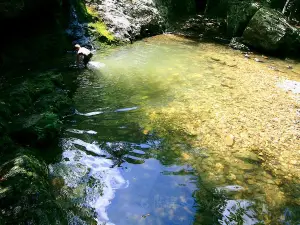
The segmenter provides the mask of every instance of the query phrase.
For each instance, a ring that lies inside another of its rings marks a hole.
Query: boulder
[[[52,193],[51,188],[48,182],[48,169],[46,163],[32,154],[30,151],[23,149],[18,149],[17,154],[14,153],[8,154],[1,158],[0,163],[1,163],[0,170],[0,182],[1,186],[0,197],[0,224],[43,224],[45,225],[56,224],[60,225],[67,224],[65,212],[61,208],[56,202]]]
[[[288,23],[284,16],[279,12],[275,10],[262,7],[264,8],[259,9],[250,21],[248,25],[243,33],[243,43],[244,43],[257,49],[260,50],[272,53],[287,54],[295,53],[299,51],[300,47],[300,35],[299,31]]]
[[[261,6],[260,4],[247,1],[241,1],[237,2],[229,1],[228,9],[227,14],[227,33],[229,37],[241,36],[242,35],[244,30],[247,26],[247,25],[253,16],[259,9]]]
[[[88,6],[96,11],[102,21],[106,26],[107,30],[112,34],[114,38],[120,41],[128,42],[136,38],[143,36],[148,36],[157,34],[162,33],[164,28],[165,20],[159,12],[154,1],[152,0],[129,1],[125,0],[103,0]]]

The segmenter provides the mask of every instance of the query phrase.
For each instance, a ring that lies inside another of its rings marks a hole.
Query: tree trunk
[[[290,1],[291,0],[287,0],[282,11],[282,14],[285,14],[287,7]]]

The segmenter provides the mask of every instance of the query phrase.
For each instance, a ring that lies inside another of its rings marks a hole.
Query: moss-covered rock
[[[279,12],[275,10],[263,7],[259,10],[256,13],[250,21],[247,27],[243,33],[243,42],[248,45],[260,50],[273,53],[289,54],[295,52],[299,52],[300,48],[300,38],[299,31],[288,23],[285,17]]]
[[[63,78],[61,74],[56,72],[50,72],[31,72],[23,73],[23,76],[19,76],[19,72],[9,74],[8,78],[2,85],[0,92],[0,198],[0,224],[67,224],[66,215],[57,203],[52,195],[51,188],[48,181],[48,168],[42,157],[45,153],[45,149],[57,142],[62,126],[62,116],[69,112],[70,106],[70,100],[63,84]]]
[[[11,137],[19,143],[34,146],[45,145],[56,141],[62,127],[61,117],[70,112],[70,100],[67,91],[63,89],[64,87],[61,73],[49,72],[44,73],[36,74],[34,73],[19,84],[11,85],[3,89],[1,94],[3,98],[0,102],[2,106],[0,112],[0,133],[4,135],[5,134]]]
[[[17,154],[11,154],[1,159],[0,174],[0,221],[4,224],[44,224],[66,224],[66,217],[62,209],[55,202],[48,181],[48,171],[47,166],[44,162],[33,155],[30,151],[19,149]]]

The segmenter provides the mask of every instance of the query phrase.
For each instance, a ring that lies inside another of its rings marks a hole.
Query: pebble
[[[298,163],[297,160],[291,160],[290,164],[295,165],[299,164]]]
[[[249,185],[255,184],[255,180],[251,179],[248,179],[247,182]]]
[[[247,58],[250,58],[250,55],[248,54],[243,55]]]
[[[264,62],[262,60],[258,58],[254,58],[255,61],[258,62]]]
[[[220,163],[216,163],[215,167],[216,167],[217,170],[223,170],[224,168],[224,166]]]
[[[288,69],[292,69],[294,68],[290,65],[286,66]]]
[[[230,134],[226,136],[225,140],[225,144],[228,146],[233,146],[235,142],[235,136],[231,134]]]
[[[236,175],[231,173],[227,176],[227,179],[232,181],[235,180],[236,180]]]

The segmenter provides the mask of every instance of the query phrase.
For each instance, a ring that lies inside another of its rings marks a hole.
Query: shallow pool
[[[216,44],[198,42],[170,35],[162,35],[143,40],[130,45],[103,50],[96,53],[89,68],[79,72],[77,89],[74,96],[75,107],[74,114],[65,118],[67,129],[61,141],[62,155],[57,162],[50,165],[51,181],[55,189],[57,201],[67,210],[70,224],[114,224],[118,225],[151,224],[155,225],[194,224],[300,224],[300,191],[299,180],[300,176],[299,109],[299,96],[300,66],[293,60],[280,60],[252,53],[248,59],[242,53]],[[70,69],[65,76],[75,72]]]

